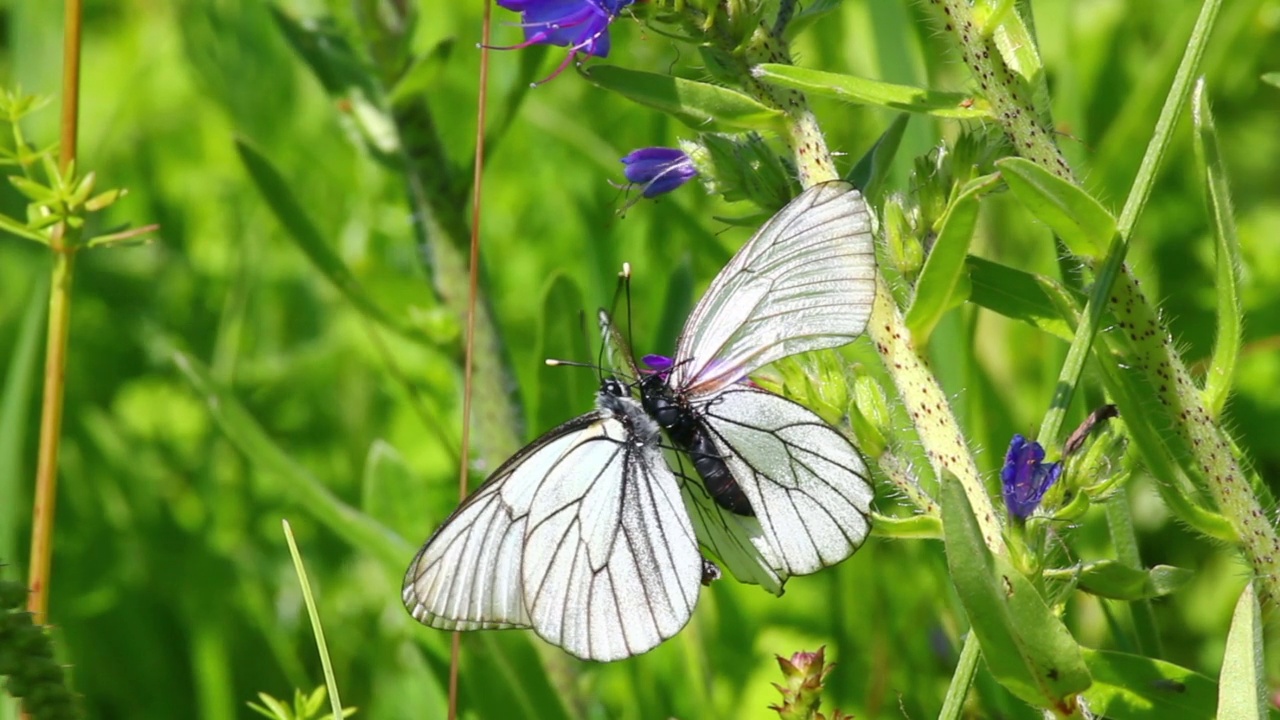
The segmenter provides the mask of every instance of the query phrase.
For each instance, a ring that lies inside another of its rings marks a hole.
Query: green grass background
[[[417,627],[399,603],[400,574],[414,549],[455,505],[460,403],[457,324],[431,298],[400,177],[363,151],[344,108],[334,107],[257,0],[89,1],[86,5],[80,158],[107,185],[131,189],[108,220],[161,223],[157,241],[144,247],[81,254],[75,291],[51,606],[58,641],[89,716],[108,718],[244,718],[257,691],[283,697],[321,683],[320,666],[278,521],[290,518],[311,572],[344,700],[369,718],[443,717],[448,635]],[[463,706],[473,717],[766,718],[778,676],[772,657],[824,645],[837,663],[826,698],[860,717],[936,716],[955,661],[963,622],[938,542],[875,540],[835,570],[790,581],[783,599],[725,580],[706,592],[693,621],[677,638],[639,659],[606,665],[580,663],[519,632],[464,637]],[[482,236],[486,289],[523,411],[525,439],[590,405],[590,371],[542,368],[544,355],[578,345],[579,312],[610,302],[621,261],[632,263],[637,351],[667,351],[683,313],[746,233],[714,218],[746,214],[691,187],[618,216],[621,155],[639,146],[674,144],[688,129],[581,81],[572,71],[529,94],[489,158]],[[1269,481],[1280,467],[1280,89],[1259,80],[1280,67],[1280,1],[1236,0],[1223,10],[1204,64],[1237,211],[1244,267],[1245,349],[1228,420],[1244,451]],[[1040,0],[1033,3],[1061,143],[1089,190],[1112,206],[1126,195],[1198,8],[1192,0]],[[935,365],[985,473],[994,474],[1012,432],[1033,433],[1050,397],[1066,345],[1029,328],[967,308],[950,313],[930,345]],[[0,555],[7,577],[25,576],[39,391],[37,335],[49,260],[34,244],[5,238],[0,249]],[[1192,362],[1210,355],[1214,326],[1213,245],[1185,118],[1133,241],[1129,259]],[[916,3],[900,0],[849,0],[795,42],[799,64],[950,91],[967,89],[967,72]],[[1248,574],[1242,561],[1178,526],[1140,476],[1132,489],[1143,560],[1196,570],[1188,587],[1155,605],[1167,659],[1216,677],[1233,603]],[[204,363],[299,471],[400,534],[409,553],[395,566],[319,521],[298,477],[234,447],[172,358],[176,349]],[[430,329],[429,348],[382,334],[387,350],[282,230],[236,155],[239,138],[276,163],[329,244],[381,305]],[[424,2],[413,46],[422,51],[451,36],[457,45],[430,88],[429,100],[454,161],[466,165],[474,135],[480,4]],[[0,2],[0,82],[46,95],[58,90],[61,3]],[[1058,273],[1051,237],[1005,196],[985,201],[975,252],[1028,271]],[[846,171],[893,119],[888,112],[820,100],[814,106]],[[671,41],[625,17],[614,25],[613,63],[658,72],[699,63]],[[1078,596],[1066,608],[1069,627],[1089,647],[1129,649],[1099,600]],[[905,192],[911,160],[961,127],[916,116],[908,129],[889,186]],[[982,674],[975,689],[985,716],[1035,717]],[[1109,556],[1106,526],[1094,512],[1070,536],[1084,559]],[[517,54],[496,53],[490,91],[500,95],[517,82]],[[55,109],[29,119],[26,135],[45,145],[57,137]],[[515,42],[514,15],[497,10],[494,41]],[[3,185],[0,210],[21,214],[19,196]],[[280,5],[305,15],[325,10],[319,1]],[[494,103],[492,127],[510,110]]]

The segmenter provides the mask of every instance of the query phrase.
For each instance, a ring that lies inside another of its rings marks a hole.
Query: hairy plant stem
[[[1121,268],[1109,293],[1105,293],[1119,327],[1127,337],[1129,348],[1118,347],[1117,339],[1108,337],[1108,347],[1131,354],[1135,368],[1149,376],[1180,440],[1187,444],[1195,470],[1202,474],[1210,496],[1238,534],[1241,548],[1257,575],[1259,599],[1266,607],[1280,600],[1280,538],[1254,493],[1224,431],[1215,423],[1174,344],[1173,339],[1127,266]],[[975,27],[970,5],[964,0],[931,0],[947,18],[946,30],[954,32],[970,68],[997,113],[997,118],[1019,154],[1068,179],[1074,179],[1051,135],[1036,122],[1037,115],[988,37]],[[1154,179],[1182,107],[1186,105],[1194,75],[1222,0],[1205,1],[1140,169],[1116,227],[1126,246],[1154,183]]]
[[[1074,181],[1073,173],[1053,138],[1052,129],[1044,124],[1041,113],[1037,111],[1020,79],[1007,64],[988,28],[981,27],[975,18],[970,0],[930,0],[931,4],[941,13],[944,31],[955,34],[964,61],[976,79],[983,95],[989,102],[997,119],[1017,153],[1065,179]]]
[[[948,472],[959,479],[974,511],[985,542],[994,553],[1005,553],[1005,545],[998,516],[944,393],[921,354],[916,349],[902,315],[894,303],[891,291],[882,276],[877,276],[877,297],[866,329],[909,412],[928,458],[941,479]],[[798,91],[773,88],[753,77],[747,77],[744,84],[757,99],[783,110],[786,120],[784,139],[790,147],[801,181],[805,186],[839,178],[820,128],[803,94]],[[747,60],[751,64],[766,62],[791,64],[784,42],[761,27],[752,39]]]
[[[28,608],[33,614],[36,623],[44,623],[47,617],[54,517],[56,506],[57,474],[64,398],[66,353],[69,339],[71,297],[78,232],[60,223],[50,234],[50,245],[54,254],[46,342],[46,355],[36,480],[33,498],[32,535],[28,587]],[[59,166],[64,171],[75,161],[77,147],[77,138],[82,10],[82,0],[66,0],[64,7],[65,16]]]

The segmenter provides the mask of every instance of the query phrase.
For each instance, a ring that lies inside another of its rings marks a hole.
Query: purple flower
[[[642,194],[643,198],[650,198],[674,190],[698,174],[689,156],[681,150],[673,148],[652,147],[637,149],[620,159],[624,167],[624,175],[631,184],[643,187]]]
[[[1028,440],[1020,434],[1015,434],[1010,444],[1001,473],[1003,495],[1006,506],[1011,515],[1019,520],[1024,520],[1032,514],[1049,488],[1059,479],[1062,467],[1060,462],[1044,463],[1045,451],[1038,442]]]
[[[570,52],[560,66],[543,83],[559,75],[579,53],[606,58],[610,49],[609,25],[624,8],[632,4],[635,0],[497,0],[500,7],[522,14],[520,26],[524,29],[525,41],[516,45],[495,49],[519,49],[538,44],[544,44],[568,47]]]

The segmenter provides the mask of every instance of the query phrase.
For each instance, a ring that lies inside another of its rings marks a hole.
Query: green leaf
[[[694,130],[705,131],[717,125],[724,128],[767,130],[776,128],[783,114],[779,111],[766,106],[742,93],[732,89],[657,73],[644,72],[606,65],[597,65],[579,70],[587,80],[602,88],[614,91],[643,105],[668,113]]]
[[[1090,677],[1078,645],[1059,618],[1049,610],[1031,583],[1002,556],[993,556],[984,543],[968,499],[957,479],[948,473],[942,483],[943,528],[948,566],[952,580],[971,624],[971,630],[981,642],[984,659],[992,675],[1013,694],[1034,706],[1069,713],[1075,704],[1074,696],[1090,686]]]
[[[1049,278],[1027,272],[975,256],[970,255],[965,259],[970,281],[970,302],[1014,320],[1019,320],[1070,342],[1073,335],[1073,327],[1058,310],[1052,295],[1065,295],[1068,291]]]
[[[596,359],[591,352],[587,334],[597,335],[595,317],[592,312],[590,325],[583,325],[585,299],[576,282],[566,274],[556,273],[548,282],[542,295],[541,328],[539,340],[539,351],[542,359],[556,359],[580,362],[592,362]],[[557,426],[578,411],[584,410],[597,389],[597,376],[591,369],[542,364],[537,371],[536,401],[530,411],[533,431],[540,433]]]
[[[195,390],[206,402],[214,419],[232,444],[244,454],[257,470],[282,480],[296,501],[320,522],[355,547],[376,557],[396,576],[401,573],[416,549],[385,527],[343,502],[312,474],[293,459],[270,438],[234,395],[213,380],[206,367],[189,355],[179,352],[172,352],[173,361]]]
[[[318,612],[308,579],[306,571],[290,525],[287,519],[282,519],[281,522],[309,618],[320,659],[334,717],[343,717],[343,712],[336,680]],[[308,717],[312,714],[308,712]]]
[[[397,533],[402,538],[414,537],[423,530],[422,514],[424,509],[430,506],[426,498],[426,484],[414,474],[394,447],[380,439],[372,443],[365,462],[362,485],[362,510],[368,515]]]
[[[44,235],[31,229],[26,225],[0,212],[0,231],[5,231],[17,236],[37,242],[44,245],[48,245],[48,238]],[[52,218],[56,222],[56,218]]]
[[[1217,300],[1217,328],[1212,357],[1205,381],[1204,393],[1206,409],[1215,417],[1221,415],[1233,385],[1241,343],[1242,312],[1239,293],[1240,259],[1239,242],[1226,174],[1213,118],[1206,96],[1203,77],[1197,82],[1193,95],[1193,119],[1196,131],[1195,148],[1206,191],[1204,196],[1214,223],[1216,245],[1215,293]]]
[[[291,710],[283,703],[275,698],[260,692],[258,695],[262,705],[260,706],[251,702],[248,703],[249,707],[269,718],[274,718],[280,720],[292,720],[293,714]]]
[[[882,82],[849,75],[802,68],[790,65],[766,63],[751,68],[752,75],[773,85],[802,91],[808,94],[839,100],[946,118],[965,119],[979,118],[992,119],[990,108],[986,102],[967,94],[932,91],[916,87]]]
[[[1268,684],[1264,664],[1261,611],[1253,585],[1249,583],[1245,587],[1236,606],[1227,640],[1225,653],[1220,675],[1218,693],[1218,717],[1246,720],[1268,717]]]
[[[901,539],[930,540],[943,539],[942,522],[936,517],[925,515],[915,515],[907,517],[899,517],[887,516],[872,512],[872,536]]]
[[[916,284],[915,296],[906,314],[906,322],[918,347],[924,347],[929,336],[945,312],[965,299],[957,296],[956,290],[964,277],[965,261],[977,220],[980,197],[998,182],[998,175],[987,175],[969,181],[950,204],[941,222],[941,228],[933,247],[927,256]]]
[[[285,180],[267,158],[242,140],[236,140],[236,147],[241,160],[257,188],[288,235],[312,263],[357,310],[367,317],[429,348],[438,345],[419,329],[398,318],[393,318],[378,306],[343,262],[332,250],[294,195]]]
[[[1176,718],[1215,718],[1216,687],[1211,679],[1187,669],[1170,663],[1141,656],[1117,652],[1084,649],[1084,659],[1093,678],[1093,684],[1082,694],[1095,716],[1119,720],[1172,720]]]
[[[1006,183],[1022,205],[1063,240],[1073,254],[1096,259],[1104,255],[1116,230],[1116,221],[1109,211],[1078,186],[1023,158],[1005,158],[996,162]]]
[[[899,113],[869,151],[863,155],[847,176],[846,180],[862,191],[863,195],[873,202],[880,197],[884,181],[890,169],[911,115],[907,113]]]
[[[1193,575],[1192,571],[1171,566],[1159,565],[1144,571],[1113,560],[1102,560],[1083,564],[1079,567],[1045,570],[1044,575],[1046,579],[1076,580],[1078,589],[1094,595],[1119,600],[1131,601],[1153,598],[1171,594],[1184,585]]]
[[[1265,83],[1280,88],[1280,72],[1270,72],[1262,75],[1261,80]]]
[[[58,202],[58,195],[56,191],[20,175],[11,175],[8,179],[15,189],[32,202],[42,205],[50,205]]]

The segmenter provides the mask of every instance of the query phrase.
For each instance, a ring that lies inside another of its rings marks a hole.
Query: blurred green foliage
[[[400,572],[415,548],[455,505],[460,406],[459,326],[437,300],[401,172],[366,141],[358,104],[335,103],[287,40],[266,4],[253,0],[184,0],[174,3],[87,1],[80,165],[131,194],[104,214],[101,227],[159,222],[158,242],[141,247],[82,254],[75,292],[51,610],[63,658],[90,717],[247,717],[259,691],[280,698],[321,683],[320,667],[278,520],[290,518],[309,566],[343,698],[368,718],[443,717],[449,635],[418,627],[400,606]],[[544,356],[591,360],[595,333],[582,334],[580,313],[611,302],[621,261],[632,263],[636,351],[668,350],[689,305],[748,231],[716,220],[749,214],[688,188],[620,214],[621,155],[641,145],[675,145],[687,128],[567,74],[526,94],[528,54],[494,53],[483,223],[484,290],[514,385],[490,389],[520,402],[523,440],[591,404],[591,371],[543,367]],[[464,636],[463,710],[477,717],[768,717],[777,655],[827,645],[827,703],[862,717],[935,716],[956,661],[963,622],[939,542],[873,540],[848,562],[816,576],[792,579],[782,599],[725,579],[705,593],[693,622],[676,638],[641,658],[608,665],[582,664],[520,632]],[[1243,262],[1244,348],[1226,422],[1264,479],[1280,476],[1280,446],[1270,438],[1280,421],[1280,90],[1261,77],[1280,68],[1280,3],[1276,0],[1239,0],[1224,7],[1203,67],[1233,197]],[[1194,1],[1038,0],[1032,4],[1062,146],[1090,192],[1114,211],[1127,193],[1200,3]],[[1050,399],[1067,344],[1049,334],[967,306],[941,316],[933,330],[929,353],[986,474],[993,478],[1011,433],[1033,431]],[[1134,237],[1128,260],[1192,361],[1211,356],[1216,306],[1213,231],[1185,119]],[[0,253],[0,559],[25,567],[38,408],[39,329],[49,258],[37,244],[5,239]],[[1221,664],[1228,624],[1248,570],[1228,551],[1202,541],[1171,519],[1145,477],[1130,484],[1142,561],[1194,570],[1183,589],[1153,604],[1167,660],[1214,678]],[[967,92],[968,73],[915,3],[846,0],[794,40],[800,65],[942,91]],[[474,142],[480,3],[423,2],[411,47],[421,54],[452,41],[416,79],[462,178]],[[325,243],[376,306],[415,326],[427,341],[376,326],[302,252],[250,177],[237,142],[271,162]],[[45,94],[57,92],[60,3],[0,2],[0,84]],[[971,252],[1030,272],[1060,273],[1052,236],[1005,193],[983,198]],[[894,121],[897,113],[815,97],[814,108],[847,173]],[[703,60],[625,16],[613,25],[614,64],[698,77]],[[1133,651],[1126,605],[1077,594],[1067,604],[1066,622],[1084,646]],[[914,159],[975,122],[911,117],[882,187],[907,194]],[[347,3],[296,0],[277,7],[295,20],[331,12],[339,35],[357,37],[359,25]],[[1112,556],[1102,510],[1090,511],[1072,533],[1084,561]],[[1036,715],[981,671],[976,687],[985,714],[1022,718]],[[40,146],[56,138],[55,111],[29,117],[23,131]],[[495,10],[494,42],[518,41],[511,14]],[[24,200],[0,182],[0,212],[20,214]],[[398,534],[380,535],[359,525],[356,507]],[[247,458],[228,437],[257,441],[262,452]],[[560,60],[553,51],[533,71],[541,78]],[[874,354],[861,342],[849,353],[874,365]],[[511,431],[477,426],[478,437]]]

